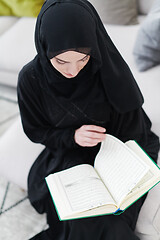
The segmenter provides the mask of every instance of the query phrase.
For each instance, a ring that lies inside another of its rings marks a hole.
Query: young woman
[[[28,179],[28,193],[31,204],[40,213],[46,213],[49,229],[37,235],[32,239],[78,240],[82,239],[103,240],[134,240],[138,239],[134,232],[139,211],[144,201],[145,196],[140,199],[119,216],[110,215],[59,222],[57,215],[44,179],[47,175],[81,163],[93,164],[95,157],[99,150],[100,144],[105,138],[105,133],[109,133],[124,141],[135,139],[156,162],[159,146],[158,137],[151,130],[151,123],[142,108],[143,98],[130,70],[109,37],[97,13],[91,4],[85,0],[48,0],[44,4],[38,17],[34,36],[38,55],[20,71],[18,86],[18,98],[22,121],[25,133],[34,142],[44,144],[46,148],[35,161],[30,171]]]

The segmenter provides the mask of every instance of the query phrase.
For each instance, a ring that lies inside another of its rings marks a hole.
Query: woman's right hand
[[[106,133],[106,129],[102,127],[94,125],[84,125],[75,131],[75,133],[74,138],[76,143],[81,146],[84,147],[91,147],[96,146],[96,145],[104,140],[106,136],[105,131]]]

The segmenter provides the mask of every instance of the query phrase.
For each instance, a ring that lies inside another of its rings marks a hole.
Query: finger
[[[86,138],[84,141],[85,143],[92,144],[97,144],[101,142],[101,140],[97,139]]]
[[[102,133],[106,132],[106,129],[102,127],[94,125],[83,125],[83,128],[88,131],[102,132],[104,132]]]
[[[80,146],[87,147],[93,147],[97,145],[99,143],[91,143],[85,142],[84,144],[83,142],[83,145]]]
[[[107,135],[103,133],[101,134],[102,133],[92,132],[88,132],[88,131],[84,133],[84,135],[85,137],[99,140],[104,140],[106,136]]]

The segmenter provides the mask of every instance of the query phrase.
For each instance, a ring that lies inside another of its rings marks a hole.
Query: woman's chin
[[[64,73],[62,73],[64,77],[65,76],[67,78],[73,78],[77,76],[77,74],[75,75]]]

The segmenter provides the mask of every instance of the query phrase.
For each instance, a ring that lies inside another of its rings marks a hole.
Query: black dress
[[[40,213],[47,212],[47,220],[50,228],[33,239],[79,240],[81,239],[104,240],[135,240],[139,238],[134,233],[136,223],[139,212],[145,198],[145,196],[141,198],[130,207],[122,214],[118,216],[110,215],[65,221],[60,222],[57,215],[44,179],[48,174],[56,172],[81,163],[88,163],[93,165],[94,159],[100,148],[100,143],[95,147],[82,147],[75,143],[74,138],[74,133],[76,129],[85,124],[89,124],[98,125],[106,128],[106,132],[115,136],[124,141],[131,139],[135,139],[156,162],[159,145],[158,137],[150,130],[152,124],[141,107],[125,113],[118,113],[109,102],[99,81],[97,83],[96,91],[90,93],[90,101],[86,103],[85,98],[78,101],[68,101],[67,98],[63,98],[63,104],[55,99],[54,95],[49,94],[42,87],[35,71],[34,61],[23,68],[19,76],[18,91],[18,98],[23,126],[25,132],[30,139],[35,142],[39,142],[47,146],[35,161],[30,171],[28,179],[28,193],[30,201],[34,208]]]

